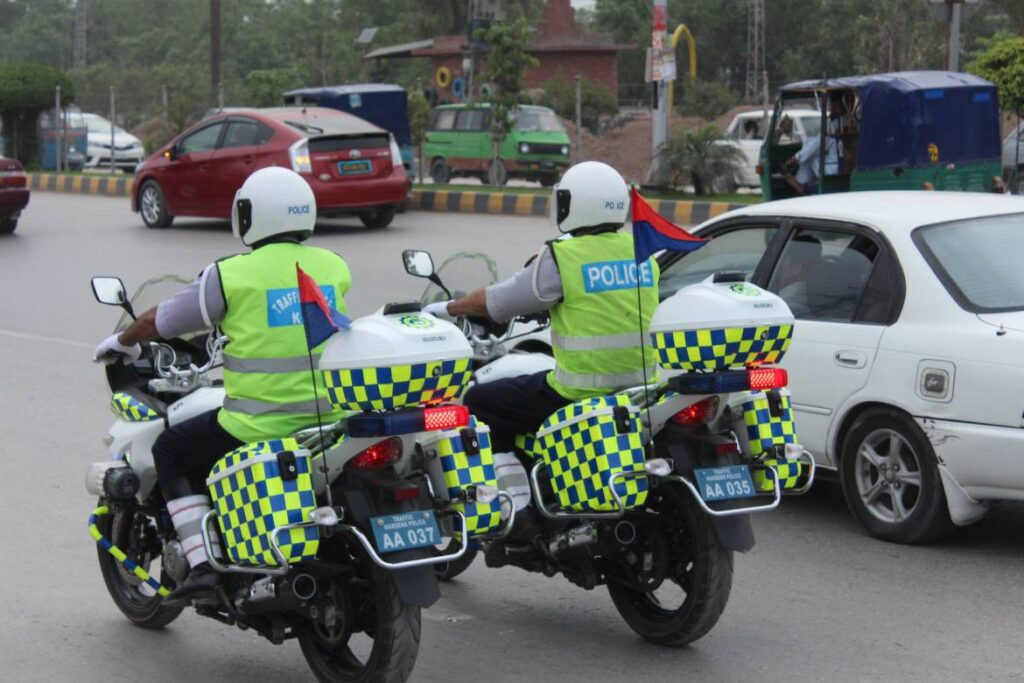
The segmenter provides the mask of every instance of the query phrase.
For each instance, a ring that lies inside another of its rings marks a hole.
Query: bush
[[[719,82],[697,80],[692,82],[686,78],[680,78],[675,85],[676,113],[683,116],[697,116],[707,119],[716,118],[741,102],[741,95]]]
[[[19,159],[26,167],[35,166],[38,145],[36,132],[37,120],[39,113],[55,105],[55,88],[61,86],[62,103],[71,102],[74,96],[74,89],[71,81],[65,73],[55,68],[40,64],[0,64],[0,117],[2,117],[4,134],[10,143],[3,145],[9,154]]]
[[[246,105],[256,107],[272,107],[281,105],[283,93],[302,86],[307,76],[307,71],[300,67],[289,67],[251,70],[245,77],[244,88]]]
[[[618,112],[618,102],[616,94],[601,84],[584,77],[581,81],[581,117],[583,126],[592,132],[596,132],[599,120],[604,115],[612,115]],[[560,74],[543,85],[543,93],[538,99],[538,104],[549,107],[565,119],[575,121],[575,79],[562,79]]]
[[[968,66],[967,70],[990,81],[998,87],[1001,107],[1005,111],[1021,112],[1024,108],[1024,37],[1000,37],[989,42]]]
[[[658,183],[669,188],[676,188],[692,183],[696,195],[711,194],[717,185],[734,177],[744,159],[742,152],[733,144],[722,144],[723,137],[714,126],[709,125],[699,128],[688,129],[672,137],[658,153]]]

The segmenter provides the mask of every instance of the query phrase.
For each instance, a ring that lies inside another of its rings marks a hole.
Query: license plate
[[[338,170],[340,174],[345,175],[369,174],[372,170],[372,162],[369,160],[360,160],[358,161],[348,161],[338,162]]]
[[[741,465],[710,468],[695,469],[698,490],[704,501],[708,502],[740,498],[751,497],[756,494],[748,466]]]
[[[441,542],[441,537],[434,513],[430,511],[416,511],[382,516],[371,517],[370,521],[378,551],[384,553],[434,546]]]

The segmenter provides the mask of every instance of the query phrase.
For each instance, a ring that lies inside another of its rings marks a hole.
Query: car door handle
[[[846,350],[842,350],[835,353],[834,358],[835,363],[839,366],[854,369],[866,366],[866,355],[859,352]]]

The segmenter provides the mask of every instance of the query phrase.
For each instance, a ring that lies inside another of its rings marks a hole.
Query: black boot
[[[204,562],[191,569],[187,578],[165,600],[173,602],[190,599],[196,597],[211,597],[223,581],[222,574],[213,569],[209,562]]]

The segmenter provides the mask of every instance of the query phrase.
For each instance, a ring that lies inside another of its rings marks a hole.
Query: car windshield
[[[515,120],[515,129],[520,131],[535,132],[533,131],[552,132],[563,132],[564,128],[561,122],[555,114],[549,110],[523,109],[516,111]]]
[[[950,294],[965,309],[976,313],[1020,310],[1024,310],[1024,279],[1020,274],[1020,265],[1024,260],[1024,213],[972,219],[919,228],[914,234],[914,241]]]
[[[88,116],[84,118],[90,133],[102,133],[109,134],[111,129],[111,122],[99,116]],[[121,127],[114,126],[116,133],[122,134],[126,132]]]
[[[477,289],[495,283],[498,278],[497,264],[487,254],[479,253],[459,252],[448,257],[435,271],[441,280],[451,291],[456,299]],[[422,304],[446,300],[447,296],[437,285],[429,284],[421,297]]]

